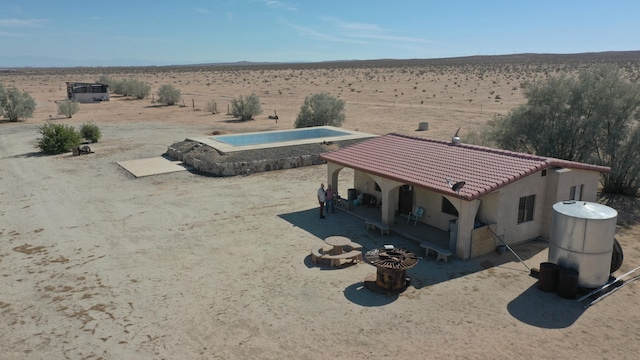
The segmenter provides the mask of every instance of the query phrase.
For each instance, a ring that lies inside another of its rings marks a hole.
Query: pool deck
[[[349,133],[349,134],[331,137],[311,138],[296,140],[283,141],[249,145],[241,146],[232,145],[227,143],[216,140],[215,136],[195,137],[187,138],[187,140],[198,142],[216,149],[223,153],[270,148],[277,147],[310,144],[321,142],[328,142],[377,137],[378,135],[371,134],[329,126],[323,126],[323,128]],[[273,133],[284,131],[282,130],[277,130],[275,131],[259,132],[243,133],[237,135],[247,135],[274,132]],[[286,131],[298,131],[307,130],[310,128],[303,128],[299,129],[283,130]]]

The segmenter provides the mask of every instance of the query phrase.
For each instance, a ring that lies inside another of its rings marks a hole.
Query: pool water
[[[240,134],[228,135],[221,135],[212,137],[212,139],[234,146],[243,146],[264,144],[291,141],[310,139],[317,139],[330,138],[349,135],[352,133],[344,131],[328,128],[306,128],[294,130]]]
[[[374,137],[378,135],[364,133],[357,131],[329,126],[322,126],[318,127],[314,127],[295,129],[256,132],[200,137],[187,138],[211,147],[224,154],[230,152],[261,149],[326,142],[341,141]]]

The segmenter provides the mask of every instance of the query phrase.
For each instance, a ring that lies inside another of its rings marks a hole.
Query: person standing
[[[325,198],[326,202],[326,207],[327,213],[335,213],[335,197],[334,193],[332,189],[332,185],[328,183],[327,188],[325,194],[326,194]]]
[[[317,196],[319,204],[320,218],[320,219],[324,219],[325,217],[323,213],[324,211],[324,206],[326,198],[326,192],[325,194],[324,184],[321,184],[321,185],[317,192]]]

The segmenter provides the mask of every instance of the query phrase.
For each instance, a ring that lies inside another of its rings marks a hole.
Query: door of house
[[[409,185],[404,185],[400,187],[398,205],[398,210],[399,214],[408,215],[413,209],[413,187]]]

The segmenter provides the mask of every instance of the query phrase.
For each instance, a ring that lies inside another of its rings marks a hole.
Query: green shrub
[[[38,127],[38,131],[42,137],[38,139],[37,146],[41,151],[47,154],[60,154],[68,151],[74,147],[81,145],[81,134],[75,130],[74,126],[59,124],[55,124],[48,122],[47,123]]]
[[[79,105],[77,101],[73,100],[66,100],[58,102],[58,114],[64,115],[68,117],[68,118],[72,118],[73,115],[79,111]]]
[[[172,85],[168,84],[163,84],[158,91],[158,102],[163,103],[167,105],[174,105],[180,101],[181,97],[181,92]]]
[[[88,140],[92,142],[93,143],[97,143],[101,137],[101,133],[100,130],[97,125],[96,125],[92,123],[83,123],[80,129],[80,133],[83,138]]]
[[[150,85],[138,80],[133,80],[129,83],[130,89],[129,88],[130,96],[134,96],[138,99],[143,99],[147,97],[151,94],[151,87]]]
[[[318,126],[333,126],[340,127],[345,120],[344,108],[345,104],[343,100],[338,99],[326,93],[318,93],[306,97],[298,115],[294,126],[298,128]]]
[[[17,122],[19,119],[31,117],[36,107],[36,103],[29,93],[21,91],[14,87],[6,89],[0,83],[0,106],[2,109],[0,112],[4,117],[8,118],[10,122]]]
[[[254,116],[262,113],[262,110],[259,98],[254,92],[250,96],[241,96],[237,98],[232,99],[232,107],[231,114],[235,117],[240,119],[244,121],[253,119]]]
[[[126,82],[123,80],[112,80],[110,84],[109,85],[110,89],[113,93],[118,94],[124,95],[126,92]]]
[[[98,82],[102,83],[107,84],[112,92],[118,94],[126,96],[132,96],[138,99],[143,99],[147,97],[151,94],[151,86],[148,84],[142,81],[134,79],[112,79],[106,76],[101,76]]]
[[[115,83],[116,80],[106,75],[101,75],[97,81],[97,83],[106,85],[110,87],[113,92],[113,87]]]

